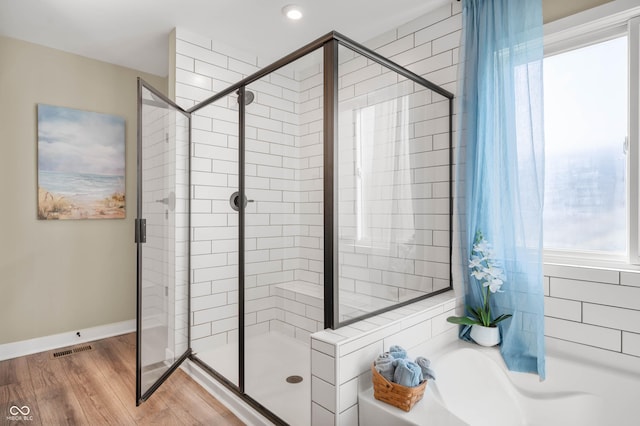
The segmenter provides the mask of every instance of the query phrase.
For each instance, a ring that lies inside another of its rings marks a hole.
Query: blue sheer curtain
[[[456,185],[457,212],[460,218],[460,240],[466,304],[479,307],[482,301],[479,283],[470,277],[467,262],[476,232],[480,231],[493,246],[495,255],[504,267],[506,279],[500,293],[490,295],[492,318],[510,312],[513,317],[500,323],[502,339],[501,352],[510,370],[537,373],[543,380],[545,375],[544,318],[542,260],[542,225],[544,161],[542,76],[543,40],[541,0],[463,0],[463,25],[458,150]],[[468,340],[468,329],[462,328],[460,337]]]

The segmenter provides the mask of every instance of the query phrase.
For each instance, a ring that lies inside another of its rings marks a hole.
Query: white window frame
[[[598,253],[574,251],[544,250],[544,263],[624,269],[640,270],[640,210],[639,206],[640,190],[640,26],[640,6],[636,0],[616,0],[603,5],[544,25],[544,51],[545,57],[616,38],[626,34],[628,38],[628,87],[629,91],[628,120],[627,187],[627,226],[628,236],[626,256],[621,256]]]

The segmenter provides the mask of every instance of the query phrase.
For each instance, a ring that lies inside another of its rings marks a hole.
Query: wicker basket
[[[422,399],[427,383],[426,379],[419,385],[415,387],[407,387],[387,381],[376,369],[373,363],[371,367],[372,372],[374,393],[375,399],[385,402],[403,410],[409,412],[416,403]]]

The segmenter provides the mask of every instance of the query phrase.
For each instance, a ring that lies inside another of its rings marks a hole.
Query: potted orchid
[[[484,346],[494,346],[500,342],[499,330],[496,324],[511,317],[511,314],[503,314],[492,319],[490,303],[490,297],[492,293],[499,292],[506,279],[502,268],[496,259],[491,246],[479,230],[477,231],[475,237],[469,262],[470,274],[481,286],[481,293],[483,298],[482,305],[475,308],[467,305],[467,310],[471,316],[455,317],[448,317],[447,321],[455,324],[471,326],[471,338],[477,343]]]

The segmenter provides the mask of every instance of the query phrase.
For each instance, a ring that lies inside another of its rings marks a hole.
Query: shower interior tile
[[[553,317],[580,322],[582,319],[582,303],[578,301],[548,297],[544,297],[544,304],[545,316]]]
[[[176,38],[187,42],[192,44],[197,45],[206,49],[211,49],[211,40],[207,38],[193,33],[182,28],[176,28]]]
[[[342,384],[351,379],[356,377],[368,369],[379,354],[384,352],[383,342],[378,341],[351,353],[340,357],[340,365],[338,382]]]
[[[544,280],[543,284],[544,290],[544,296],[549,296],[550,294],[550,277],[546,276],[544,276]]]
[[[544,271],[544,275],[552,277],[563,278],[575,280],[589,281],[602,283],[619,284],[620,280],[619,273],[618,271],[594,268],[588,268],[574,267],[559,265],[545,264],[543,267]]]
[[[335,346],[331,344],[318,340],[314,338],[311,338],[311,348],[324,353],[332,357],[335,357]]]
[[[264,323],[259,323],[245,327],[245,337],[252,337],[264,335],[269,335],[269,322],[262,322]]]
[[[431,320],[427,320],[419,323],[411,327],[405,328],[401,331],[383,339],[383,343],[384,347],[384,351],[388,351],[392,345],[399,345],[407,349],[418,345],[431,338],[432,327],[431,326]]]
[[[427,14],[425,14],[401,26],[397,29],[398,37],[403,37],[406,35],[414,33],[420,30],[431,26],[447,19],[451,16],[451,11],[449,7],[440,7]]]
[[[363,321],[358,321],[354,323],[350,324],[351,327],[362,332],[365,332],[373,330],[379,327],[374,323],[367,320],[361,320]]]
[[[176,78],[183,83],[186,84],[202,88],[203,89],[212,90],[212,79],[204,75],[196,73],[182,69],[176,69]]]
[[[311,350],[311,373],[316,376],[325,381],[331,384],[335,384],[335,358],[334,358],[316,350]]]
[[[359,96],[368,94],[384,88],[398,83],[398,77],[396,73],[385,69],[382,74],[364,81],[355,84],[354,92],[355,96]]]
[[[460,45],[461,35],[461,31],[456,31],[433,41],[432,43],[433,49],[433,54],[437,54],[446,50],[452,50]]]
[[[296,338],[296,329],[295,327],[280,320],[271,320],[269,326],[271,331],[274,331],[279,333],[290,338]]]
[[[306,344],[310,341],[311,335],[314,333],[300,328],[295,328],[295,332],[294,337],[298,340]],[[316,328],[316,330],[322,328],[322,324],[318,324]]]
[[[361,331],[348,325],[349,326],[340,327],[333,331],[335,334],[343,336],[346,338],[351,339],[356,338],[362,335]]]
[[[621,331],[612,329],[553,318],[545,317],[545,335],[548,336],[584,344],[614,351],[621,351]]]
[[[640,334],[631,333],[623,331],[622,336],[622,351],[623,353],[640,357]]]
[[[243,75],[243,76],[247,76],[256,72],[260,69],[258,66],[253,63],[249,63],[249,61],[237,60],[230,57],[228,60],[228,69],[239,73]]]
[[[336,419],[335,414],[329,411],[318,404],[312,402],[311,417],[311,423],[314,425],[332,426],[335,425]]]
[[[413,48],[414,46],[414,41],[413,34],[410,34],[384,45],[377,49],[377,53],[378,53],[386,57],[391,57],[399,53],[404,52]]]
[[[640,333],[640,311],[596,304],[587,303],[583,303],[582,310],[582,321],[585,323],[627,331],[635,333]]]
[[[342,412],[358,403],[358,387],[359,381],[364,380],[366,376],[364,374],[359,377],[353,379],[345,383],[340,385],[339,394],[339,408],[338,412],[342,413]]]
[[[347,337],[336,333],[335,330],[325,329],[314,334],[314,339],[333,345],[337,345],[341,342],[347,340]]]
[[[462,14],[456,14],[434,24],[420,30],[415,33],[415,45],[417,46],[426,42],[430,42],[451,33],[462,29]]]
[[[342,426],[358,426],[358,407],[359,406],[355,405],[338,415],[338,423]]]
[[[432,326],[432,336],[436,336],[449,330],[457,328],[457,326],[446,321],[447,317],[455,315],[455,310],[452,310],[436,316],[431,320]]]
[[[189,71],[194,71],[194,58],[191,58],[180,54],[176,54],[176,67],[179,68]]]
[[[311,391],[313,402],[332,412],[336,412],[336,391],[335,386],[315,376],[311,376]]]
[[[615,284],[608,284],[585,281],[581,281],[551,277],[550,284],[550,293],[551,297],[555,297],[596,303],[632,309],[640,310],[640,288],[635,287],[623,286]]]
[[[176,39],[176,51],[185,56],[193,58],[197,58],[202,61],[222,67],[227,69],[228,62],[226,56],[216,52],[214,52],[207,48],[190,43],[180,39]]]
[[[199,74],[200,74],[216,79],[216,80],[225,82],[229,85],[242,79],[242,74],[221,67],[197,60],[196,59],[194,66],[194,71]]]
[[[397,39],[397,29],[393,29],[379,35],[365,42],[364,45],[369,48],[374,50],[386,45],[392,42]],[[341,58],[347,59],[350,57],[340,54]]]
[[[621,285],[632,286],[640,287],[640,273],[638,272],[620,272],[620,283]]]

